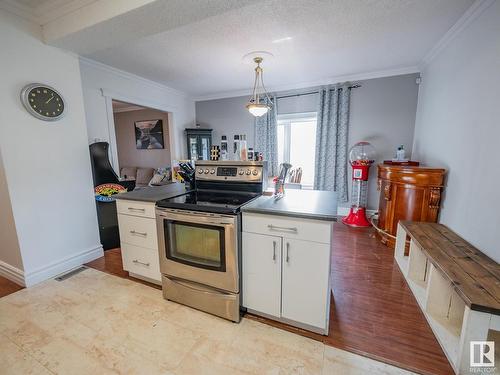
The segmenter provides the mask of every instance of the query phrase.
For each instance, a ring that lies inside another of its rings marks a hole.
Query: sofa
[[[131,167],[123,167],[120,171],[120,177],[124,179],[135,179],[136,183],[136,189],[139,188],[147,187],[153,176],[155,172],[155,168]]]

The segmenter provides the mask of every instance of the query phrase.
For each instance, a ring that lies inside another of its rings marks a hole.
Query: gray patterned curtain
[[[278,164],[277,125],[276,96],[272,96],[271,100],[273,104],[271,109],[263,116],[255,118],[255,151],[262,152],[264,160],[268,161],[268,176],[276,176],[278,172]]]
[[[350,100],[350,91],[348,83],[337,86],[332,86],[324,87],[319,90],[319,106],[317,116],[316,161],[314,188],[320,190],[329,190],[337,192],[338,202],[345,202],[348,200],[347,171],[347,157],[349,114]]]

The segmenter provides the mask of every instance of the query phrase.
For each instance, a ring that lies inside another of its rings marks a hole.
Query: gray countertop
[[[242,211],[247,212],[297,217],[311,219],[337,221],[337,197],[336,193],[330,191],[308,190],[294,190],[288,189],[282,198],[277,200],[272,196],[262,196],[255,200],[243,206]]]
[[[138,201],[153,202],[183,194],[187,191],[184,184],[180,183],[171,183],[171,184],[160,186],[147,187],[129,192],[116,195],[116,199],[121,199]]]

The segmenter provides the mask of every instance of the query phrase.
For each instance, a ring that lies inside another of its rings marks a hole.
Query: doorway
[[[172,157],[170,147],[170,136],[169,112],[154,109],[113,99],[112,105],[117,158],[115,168],[118,175],[123,179],[135,179],[137,188],[143,188],[149,186],[156,171],[171,170]]]

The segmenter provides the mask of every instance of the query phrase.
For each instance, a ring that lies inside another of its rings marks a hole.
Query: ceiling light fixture
[[[253,91],[252,96],[246,106],[249,112],[256,117],[262,116],[268,112],[272,105],[272,103],[266,90],[263,81],[263,70],[260,65],[264,58],[257,56],[252,60],[258,65],[255,69],[255,78]]]

